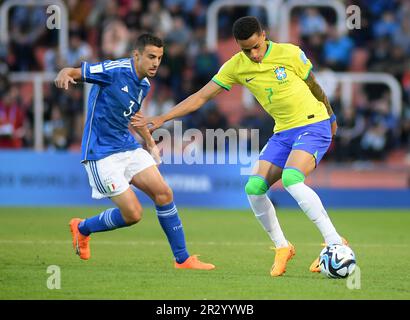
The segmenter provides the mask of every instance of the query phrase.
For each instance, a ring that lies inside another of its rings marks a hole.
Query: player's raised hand
[[[74,79],[70,74],[68,70],[68,68],[63,68],[58,74],[54,81],[55,84],[57,88],[63,88],[66,90],[68,89],[69,85],[69,83],[75,84],[77,83]]]

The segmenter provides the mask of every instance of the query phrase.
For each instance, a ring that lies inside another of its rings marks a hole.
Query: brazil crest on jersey
[[[275,126],[274,131],[277,132],[318,122],[329,118],[325,105],[316,99],[305,82],[311,70],[312,66],[310,61],[299,47],[291,44],[279,44],[268,40],[268,48],[264,57],[260,64],[249,59],[243,52],[239,52],[224,64],[212,80],[225,89],[230,90],[233,84],[239,84],[248,88],[262,106],[275,120]]]
[[[82,73],[82,81],[94,84],[91,89],[88,100],[88,107],[85,127],[82,139],[82,161],[102,159],[112,154],[137,149],[141,146],[130,132],[128,128],[131,116],[140,109],[142,101],[146,96],[150,88],[150,83],[146,78],[138,79],[134,64],[133,58],[129,58],[112,61],[108,60],[103,62],[95,63],[91,64],[87,62],[81,63]]]

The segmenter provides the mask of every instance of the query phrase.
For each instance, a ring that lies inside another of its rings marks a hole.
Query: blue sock
[[[83,220],[78,226],[79,232],[85,236],[92,234],[90,233],[98,232],[107,231],[119,228],[126,227],[127,225],[123,218],[119,209],[117,208],[111,208],[106,210],[100,214],[90,218]]]
[[[167,237],[175,258],[178,263],[183,263],[189,256],[186,247],[185,238],[182,224],[180,219],[174,202],[167,205],[161,206],[156,205],[157,216],[162,227]]]

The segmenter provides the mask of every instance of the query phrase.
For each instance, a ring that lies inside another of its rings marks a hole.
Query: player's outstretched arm
[[[76,80],[80,80],[81,78],[81,68],[72,68],[66,67],[68,68],[63,68],[57,75],[57,76],[54,81],[55,84],[57,88],[63,88],[67,90],[69,85],[69,83],[76,84]]]
[[[331,118],[334,114],[333,110],[330,104],[326,95],[321,87],[316,80],[315,76],[314,75],[311,71],[308,77],[305,81],[313,95],[320,101],[323,102],[327,110],[328,114]],[[336,121],[332,121],[332,135],[336,135],[337,128],[337,124]]]
[[[143,127],[149,124],[152,125],[150,129],[151,131],[156,129],[160,127],[164,122],[186,115],[195,111],[198,109],[208,101],[213,98],[221,92],[224,89],[214,82],[210,81],[203,87],[198,91],[187,98],[178,104],[167,113],[163,115],[158,116],[149,118],[145,118],[142,114],[137,114],[133,116],[131,120],[131,124],[135,127]]]

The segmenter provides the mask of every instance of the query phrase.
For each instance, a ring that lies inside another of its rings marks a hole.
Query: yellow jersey
[[[267,50],[264,57],[260,63],[253,62],[241,51],[224,63],[218,72],[212,79],[217,84],[229,91],[234,83],[247,87],[261,105],[275,120],[274,133],[330,119],[324,103],[317,100],[305,82],[312,68],[312,64],[300,48],[294,45],[285,43],[281,44],[269,41]]]

